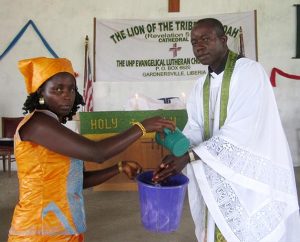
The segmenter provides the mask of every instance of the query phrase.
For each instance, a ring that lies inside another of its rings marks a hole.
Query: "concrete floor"
[[[185,201],[180,227],[176,232],[165,234],[155,233],[145,230],[141,223],[140,219],[139,200],[137,192],[96,192],[89,190],[84,190],[87,221],[87,231],[85,235],[85,241],[88,242],[145,242],[196,242],[194,231],[194,226],[189,209],[187,199]],[[0,189],[1,193],[0,198],[0,242],[7,242],[7,234],[9,229],[14,206],[17,202],[18,196],[18,187],[17,176],[14,171],[11,178],[8,177],[8,173],[4,173],[0,170]],[[300,167],[295,169],[298,194],[300,198]]]
[[[176,232],[165,234],[150,232],[144,229],[140,219],[139,198],[137,192],[97,192],[90,190],[84,190],[86,214],[87,226],[87,231],[85,234],[85,242],[155,242],[153,241],[161,242],[197,242],[194,231],[194,225],[190,213],[187,200],[185,200],[180,227]],[[11,221],[13,210],[18,198],[18,184],[16,172],[13,172],[12,177],[9,178],[7,173],[0,171],[0,189],[1,193],[0,198],[0,242],[7,242],[7,236]]]

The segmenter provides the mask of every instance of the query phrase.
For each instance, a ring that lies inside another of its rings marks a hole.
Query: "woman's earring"
[[[39,99],[39,103],[40,105],[44,105],[45,103],[45,101],[43,97],[40,97]]]

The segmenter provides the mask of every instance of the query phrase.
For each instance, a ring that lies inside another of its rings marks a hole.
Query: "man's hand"
[[[176,157],[173,155],[167,155],[162,161],[162,162],[158,168],[154,171],[153,176],[153,182],[157,182],[157,183],[161,182],[170,176],[180,173],[187,164],[189,162],[189,158],[188,153],[187,153],[180,157]]]

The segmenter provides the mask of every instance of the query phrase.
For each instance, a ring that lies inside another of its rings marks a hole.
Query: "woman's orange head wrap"
[[[41,85],[51,77],[58,73],[63,72],[67,72],[76,77],[71,63],[68,59],[64,58],[54,58],[38,57],[36,58],[21,60],[18,63],[18,67],[24,77],[27,91],[29,95],[30,94],[36,92]]]

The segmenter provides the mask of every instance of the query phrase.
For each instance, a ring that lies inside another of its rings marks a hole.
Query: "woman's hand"
[[[143,169],[142,169],[141,165],[137,162],[133,161],[122,161],[122,171],[126,174],[129,179],[134,179],[137,175],[141,173]]]
[[[163,129],[166,128],[168,128],[172,130],[173,131],[175,130],[176,126],[174,122],[170,120],[168,120],[158,116],[154,116],[156,117],[153,117],[146,119],[141,122],[144,127],[145,128],[147,132],[153,132],[157,131],[161,133],[163,133]]]

